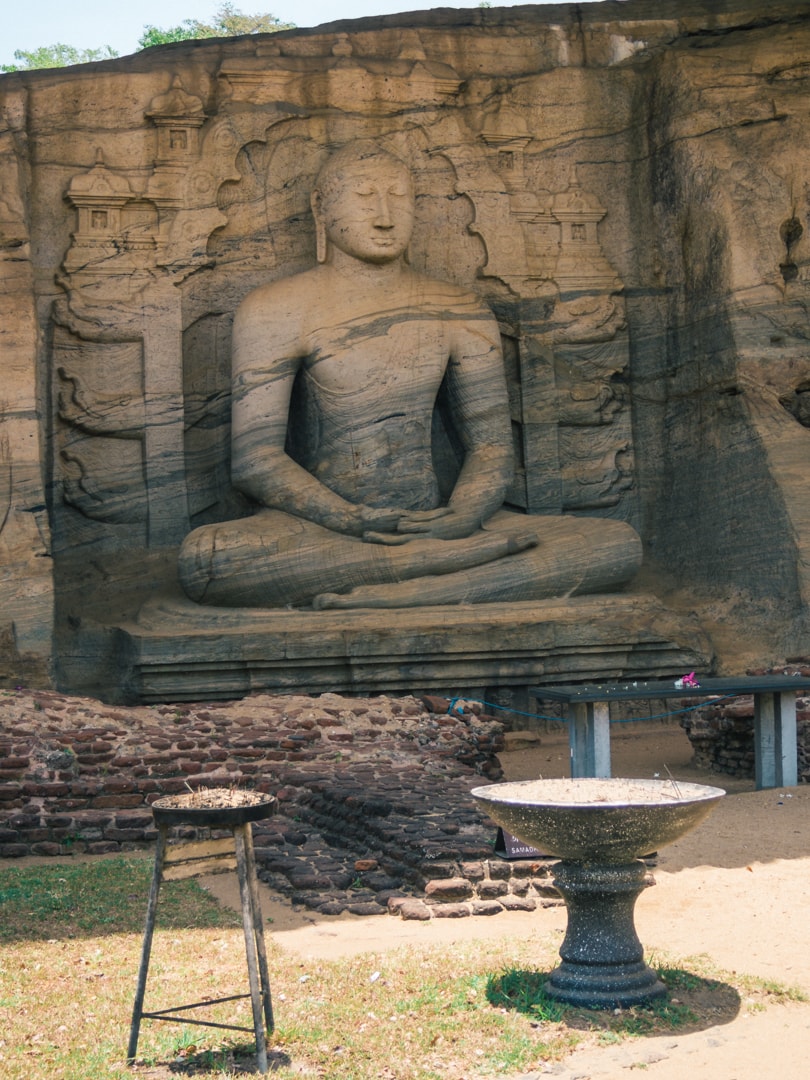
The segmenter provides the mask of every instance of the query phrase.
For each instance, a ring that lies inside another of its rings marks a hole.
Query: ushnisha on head
[[[384,264],[398,260],[405,254],[412,232],[414,217],[414,196],[410,171],[402,161],[370,140],[348,143],[330,157],[317,176],[311,200],[316,226],[317,258],[319,263],[329,262],[330,245],[351,258],[374,264]]]

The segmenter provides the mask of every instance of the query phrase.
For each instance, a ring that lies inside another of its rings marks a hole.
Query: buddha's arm
[[[473,518],[480,524],[501,507],[513,473],[514,466],[509,403],[499,334],[494,319],[459,326],[448,370],[448,388],[454,421],[465,450],[464,464],[449,502],[451,510],[462,517]]]
[[[420,515],[404,515],[397,531],[427,534],[437,538],[452,539],[469,536],[501,507],[513,472],[513,454],[509,405],[498,328],[491,316],[485,314],[454,324],[447,383],[453,420],[465,450],[464,462],[444,516],[432,521],[420,520]]]
[[[287,290],[270,287],[248,297],[237,312],[233,335],[232,424],[232,483],[262,506],[285,511],[341,533],[358,536],[370,528],[386,531],[395,528],[399,514],[352,504],[333,492],[293,460],[285,451],[290,400],[293,384],[302,359],[297,313],[284,305]]]

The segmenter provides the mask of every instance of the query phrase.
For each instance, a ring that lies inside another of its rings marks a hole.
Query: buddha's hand
[[[403,510],[396,508],[378,508],[360,504],[356,509],[356,519],[353,525],[352,532],[356,535],[360,535],[363,540],[374,542],[386,542],[375,538],[379,536],[388,538],[388,542],[398,542],[395,538]]]
[[[450,507],[442,507],[433,510],[423,511],[400,511],[396,529],[392,532],[384,532],[373,530],[363,533],[363,539],[369,542],[391,545],[400,545],[415,539],[459,539],[468,537],[480,527],[479,517],[456,512]]]

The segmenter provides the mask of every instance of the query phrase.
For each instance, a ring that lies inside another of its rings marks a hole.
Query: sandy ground
[[[654,885],[638,897],[635,926],[648,955],[655,952],[679,961],[704,953],[718,967],[798,987],[810,996],[810,785],[756,792],[752,782],[698,772],[690,766],[691,748],[683,731],[671,723],[614,725],[612,737],[613,775],[642,777],[664,776],[722,787],[729,792],[709,818],[693,832],[660,852]],[[552,1075],[563,1080],[614,1080],[637,1068],[657,1080],[749,1080],[767,1078],[794,1080],[807,1075],[810,1046],[810,1006],[809,1002],[748,1013],[744,1004],[734,1021],[686,1035],[636,1039],[623,1044],[576,1052],[561,1064],[523,1075],[520,1080]],[[391,917],[323,917],[295,911],[263,889],[262,900],[276,943],[293,955],[329,957],[395,948],[407,944],[451,946],[458,939],[563,934],[566,921],[565,908],[550,908],[531,913],[504,913],[494,917],[410,922]],[[541,735],[539,745],[500,755],[507,779],[567,776],[568,751],[561,735]],[[237,904],[229,875],[205,879],[205,885],[226,903]]]

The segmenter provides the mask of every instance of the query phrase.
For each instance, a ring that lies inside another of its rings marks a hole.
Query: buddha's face
[[[333,174],[314,197],[313,206],[323,225],[328,241],[345,254],[366,262],[380,264],[391,262],[403,255],[410,239],[414,221],[414,199],[409,171],[394,158],[384,154],[348,163]]]

